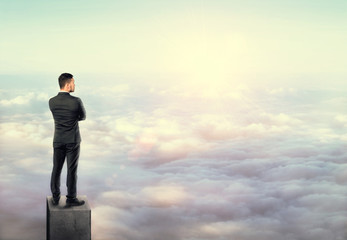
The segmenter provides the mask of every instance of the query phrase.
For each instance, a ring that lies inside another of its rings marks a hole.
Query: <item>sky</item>
[[[78,173],[78,194],[87,195],[92,211],[92,240],[228,240],[232,239],[245,240],[342,240],[347,238],[347,155],[345,150],[347,146],[347,69],[347,1],[272,0],[217,1],[134,1],[85,1],[0,0],[0,240],[45,239],[46,197],[50,195],[49,183],[52,166],[53,119],[47,101],[58,93],[58,76],[65,71],[74,74],[76,90],[72,95],[81,97],[87,112],[87,120],[80,122],[82,141]],[[61,190],[66,195],[64,166]]]

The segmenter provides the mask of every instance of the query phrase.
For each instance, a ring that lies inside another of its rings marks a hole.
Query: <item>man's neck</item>
[[[60,89],[60,93],[61,92],[69,93],[69,91],[64,90]]]

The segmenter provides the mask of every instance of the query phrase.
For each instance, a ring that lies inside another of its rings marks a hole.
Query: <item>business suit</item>
[[[59,92],[59,94],[49,100],[49,107],[52,113],[54,119],[55,127],[53,143],[54,150],[53,159],[53,168],[51,178],[51,189],[54,199],[60,199],[60,177],[65,159],[67,159],[67,178],[66,182],[68,193],[66,197],[72,199],[76,198],[77,188],[76,190],[77,176],[77,169],[80,150],[80,145],[81,139],[78,122],[86,118],[86,113],[82,102],[79,98],[72,96],[67,92]]]

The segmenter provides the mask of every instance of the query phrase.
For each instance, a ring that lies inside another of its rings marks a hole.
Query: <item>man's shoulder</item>
[[[80,98],[75,96],[69,95],[70,99],[79,103],[82,102]]]
[[[52,103],[57,97],[58,96],[54,96],[55,97],[51,97],[49,100],[49,103]]]
[[[73,96],[68,93],[64,94],[59,93],[55,96],[51,97],[49,101],[60,98],[67,98],[71,99],[80,100],[80,98],[75,96]]]
[[[72,98],[78,100],[80,100],[80,98],[76,96],[70,95],[68,95]]]

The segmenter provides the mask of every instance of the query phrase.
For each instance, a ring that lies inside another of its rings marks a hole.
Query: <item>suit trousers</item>
[[[61,143],[53,143],[54,150],[53,157],[53,168],[51,178],[51,189],[53,197],[56,198],[60,197],[60,183],[61,173],[66,157],[67,163],[67,177],[66,181],[67,191],[67,198],[75,198],[77,193],[77,186],[76,188],[77,180],[77,172],[78,162],[80,151],[80,143],[71,143],[67,144]]]

